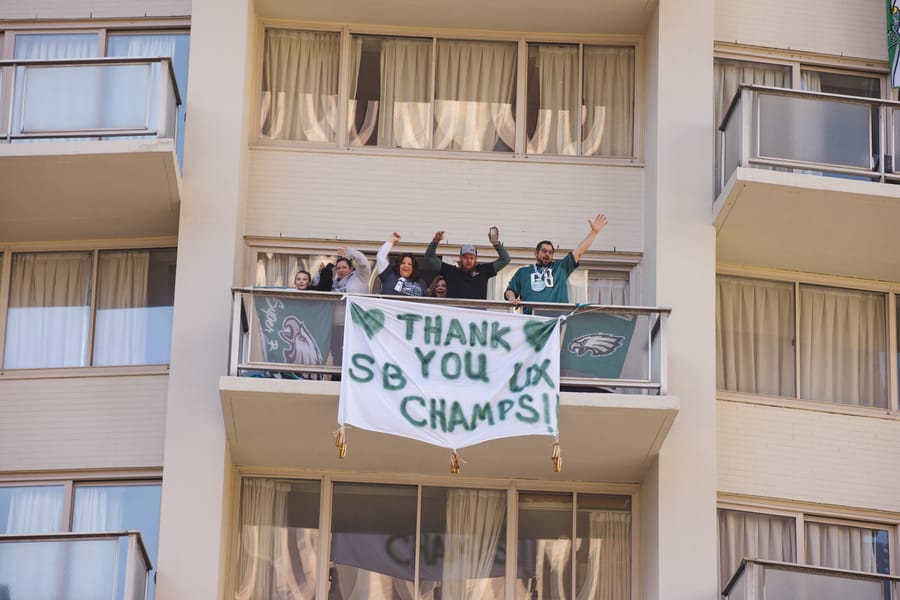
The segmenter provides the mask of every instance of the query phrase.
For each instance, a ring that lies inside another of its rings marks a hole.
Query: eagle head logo
[[[589,354],[593,357],[603,356],[607,356],[615,352],[623,343],[625,338],[622,336],[599,332],[583,335],[571,341],[568,346],[568,351],[575,354],[579,357]]]

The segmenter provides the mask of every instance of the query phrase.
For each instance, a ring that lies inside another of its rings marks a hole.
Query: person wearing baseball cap
[[[444,238],[444,231],[437,231],[425,252],[425,259],[428,265],[443,276],[446,282],[447,298],[486,299],[488,281],[510,262],[510,256],[499,239],[499,231],[497,227],[490,227],[488,235],[489,241],[496,251],[499,258],[490,263],[477,263],[477,247],[472,244],[463,244],[460,248],[459,267],[444,262],[437,256],[436,251],[438,245]]]

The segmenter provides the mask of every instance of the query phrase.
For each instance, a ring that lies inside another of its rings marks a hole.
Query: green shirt
[[[571,251],[562,260],[553,262],[547,267],[542,268],[534,264],[520,268],[514,275],[508,286],[507,290],[512,290],[522,301],[535,302],[568,303],[567,278],[577,267],[577,263]],[[553,285],[547,285],[552,281]]]

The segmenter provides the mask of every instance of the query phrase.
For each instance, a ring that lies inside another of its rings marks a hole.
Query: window
[[[10,293],[6,318],[5,368],[10,369],[152,364],[168,364],[171,335],[176,253],[174,249],[133,249],[135,250],[13,253],[10,277]]]
[[[886,295],[882,293],[796,283],[786,283],[719,275],[717,279],[717,383],[720,390],[810,399],[818,401],[884,408],[888,406],[888,385]]]
[[[773,514],[755,511],[719,508],[718,513],[719,555],[719,573],[720,589],[724,588],[744,557],[782,562],[795,562],[815,566],[883,574],[891,574],[891,537],[890,532],[896,525],[873,524],[794,513]],[[798,528],[800,518],[804,524]]]
[[[65,532],[116,532],[130,530],[139,531],[152,564],[156,565],[161,489],[159,481],[125,482],[66,481],[26,485],[0,485],[0,534],[31,534]],[[108,581],[112,581],[113,568],[117,569],[118,598],[123,594],[126,563],[98,543],[84,545],[78,550],[62,551],[67,543],[56,542],[48,545],[39,545],[27,551],[19,551],[12,545],[0,545],[0,580],[14,599],[17,586],[33,591],[40,597],[68,597],[72,594],[104,587],[91,579],[98,571],[96,563],[102,561],[110,568]],[[148,598],[152,600],[155,586],[154,579],[151,574]],[[54,570],[70,573],[70,577],[53,577]],[[120,557],[124,557],[127,547],[119,548]],[[65,586],[69,591],[61,591],[58,586]],[[0,594],[5,589],[0,584]]]
[[[242,480],[239,555],[238,596],[246,598],[271,598],[280,590],[297,597],[314,598],[318,588],[327,590],[327,598],[397,597],[433,600],[440,598],[481,598],[499,600],[506,597],[508,587],[517,598],[546,597],[575,597],[626,600],[631,599],[631,496],[578,493],[518,492],[518,511],[512,515],[507,512],[509,494],[517,494],[511,489],[486,489],[374,483],[337,482],[321,488],[319,481],[293,481],[247,477]],[[329,568],[327,581],[318,586],[316,566],[327,552]],[[330,506],[331,523],[320,523],[320,494],[327,494],[323,504]],[[507,528],[518,527],[516,548],[507,548]],[[506,580],[506,572],[510,559],[517,564],[515,581]]]
[[[474,40],[348,34],[347,72],[339,76],[342,34],[335,32],[300,31],[272,28],[265,31],[260,103],[260,139],[394,148],[633,158],[635,47],[617,46],[533,44],[522,41]],[[519,80],[527,83],[526,122],[517,121]],[[346,124],[338,124],[340,102],[346,102]],[[527,65],[518,64],[519,48],[524,45],[528,56]],[[338,100],[341,76],[346,82],[346,100]]]

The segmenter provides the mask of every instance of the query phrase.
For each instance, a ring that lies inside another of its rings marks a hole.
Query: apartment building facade
[[[0,597],[59,597],[113,593],[162,598],[716,598],[746,555],[752,562],[728,593],[759,597],[761,581],[791,585],[883,585],[839,571],[896,575],[899,515],[892,452],[898,443],[896,268],[892,260],[894,130],[882,1],[867,0],[860,5],[693,0],[475,4],[149,0],[132,5],[86,0],[69,4],[13,2],[0,9],[1,181],[0,358]],[[513,261],[488,287],[496,311],[513,269],[531,263],[535,242],[551,238],[562,252],[578,245],[598,211],[610,219],[568,282],[573,304],[628,306],[641,331],[616,376],[565,379],[558,407],[563,468],[554,473],[546,437],[509,438],[462,449],[460,474],[449,473],[446,449],[349,427],[347,456],[340,459],[334,445],[340,380],[297,376],[260,358],[257,304],[267,297],[311,299],[285,290],[302,267],[313,272],[346,245],[373,256],[392,231],[402,234],[393,251],[421,255],[437,230],[445,231],[443,262],[454,262],[462,244],[473,243],[492,261],[486,230],[496,224]],[[461,531],[482,550],[452,545]],[[75,568],[81,578],[34,576]]]

